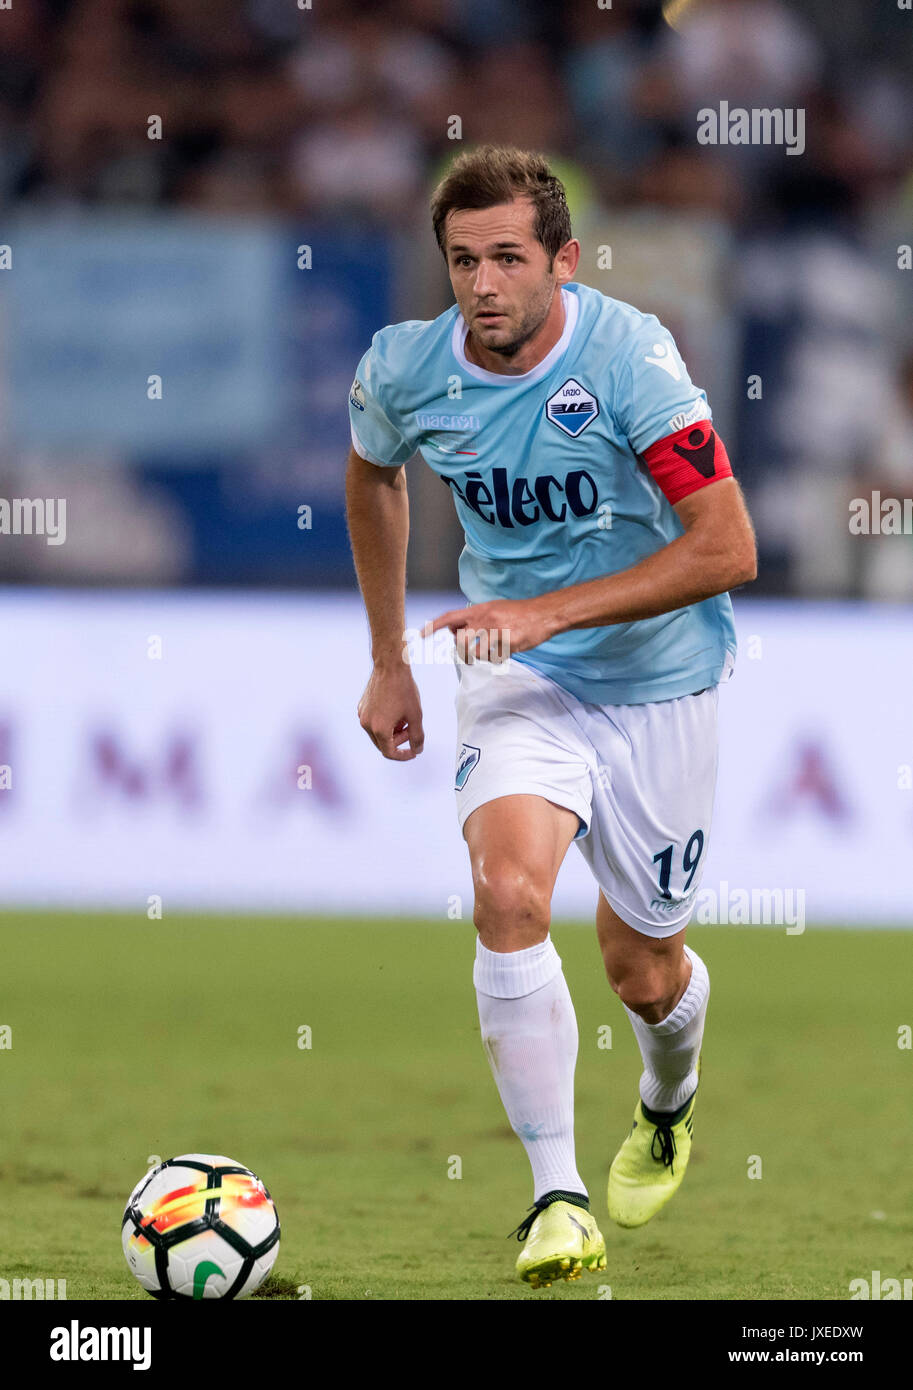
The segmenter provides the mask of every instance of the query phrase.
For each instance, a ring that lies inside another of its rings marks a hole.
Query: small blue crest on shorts
[[[455,790],[461,791],[472,771],[479,761],[481,756],[481,750],[474,746],[463,743],[458,754],[455,783]]]

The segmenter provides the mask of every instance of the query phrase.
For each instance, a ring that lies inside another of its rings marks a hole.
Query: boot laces
[[[528,1236],[532,1226],[539,1215],[546,1207],[548,1203],[534,1205],[529,1209],[529,1213],[516,1229],[508,1234],[508,1238],[516,1234],[518,1242],[524,1242]]]
[[[651,1145],[651,1155],[656,1161],[660,1162],[674,1174],[674,1161],[677,1152],[674,1134],[672,1126],[667,1123],[661,1123],[656,1126]]]

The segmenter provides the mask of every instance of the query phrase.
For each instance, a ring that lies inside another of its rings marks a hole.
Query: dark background
[[[893,3],[759,0],[619,0],[608,10],[589,0],[557,5],[489,0],[337,0],[301,10],[290,0],[21,0],[0,15],[0,205],[13,264],[0,275],[0,491],[7,496],[66,496],[67,544],[9,537],[0,548],[0,576],[12,582],[51,584],[352,586],[342,507],[347,387],[372,333],[386,322],[436,316],[453,301],[427,217],[428,196],[448,159],[467,145],[493,140],[546,151],[566,181],[583,253],[580,277],[663,317],[710,401],[759,529],[761,569],[754,593],[903,599],[913,586],[913,537],[851,538],[847,505],[854,495],[910,496],[913,485],[913,271],[898,269],[898,248],[913,238],[913,15]],[[414,500],[410,583],[452,588],[460,538],[447,494],[418,461],[410,466]],[[698,145],[697,111],[727,99],[732,105],[802,108],[806,151],[791,157],[782,147]],[[613,247],[613,270],[597,272],[598,246]],[[162,375],[162,400],[146,399],[149,374]],[[747,377],[761,377],[762,399],[748,399]],[[311,246],[311,269],[297,267],[300,245]],[[161,117],[161,138],[149,139],[151,115]]]

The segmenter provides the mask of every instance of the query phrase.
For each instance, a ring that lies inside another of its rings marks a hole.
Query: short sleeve
[[[648,316],[638,329],[628,350],[617,412],[618,421],[634,452],[641,456],[654,443],[695,422],[713,419],[705,391],[694,386],[672,336],[654,316]]]
[[[350,390],[348,403],[352,444],[356,452],[368,461],[379,466],[398,467],[407,461],[414,451],[400,430],[391,410],[382,403],[382,388],[375,369],[374,346],[363,355]]]

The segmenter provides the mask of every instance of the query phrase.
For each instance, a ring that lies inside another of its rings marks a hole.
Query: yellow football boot
[[[584,1269],[601,1270],[606,1268],[605,1244],[594,1218],[587,1209],[566,1200],[559,1194],[550,1193],[532,1208],[531,1212],[512,1235],[526,1244],[515,1264],[519,1277],[534,1288],[547,1287],[556,1279],[577,1280]]]
[[[671,1114],[653,1113],[638,1101],[631,1130],[611,1165],[608,1184],[608,1208],[611,1219],[622,1227],[631,1228],[645,1224],[670,1200],[682,1182],[691,1152],[695,1092],[679,1110]]]

